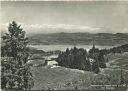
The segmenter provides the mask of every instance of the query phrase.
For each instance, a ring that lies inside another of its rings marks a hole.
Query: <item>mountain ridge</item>
[[[65,44],[74,45],[77,44],[75,45],[79,44],[84,45],[89,45],[93,43],[97,45],[118,45],[127,44],[128,42],[128,33],[94,33],[96,34],[88,33],[71,33],[59,32],[61,33],[57,33],[43,34],[33,34],[28,36],[30,43],[31,44],[38,44],[49,45],[56,44],[54,45],[59,44],[63,44],[61,45]]]

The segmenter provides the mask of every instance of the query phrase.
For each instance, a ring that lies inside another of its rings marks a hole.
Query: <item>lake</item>
[[[56,50],[65,51],[67,47],[68,48],[70,49],[74,47],[74,45],[29,45],[31,47],[35,48],[39,50],[43,50],[47,52],[48,51],[54,51]],[[83,48],[87,50],[87,51],[92,48],[92,45],[75,45],[77,48]],[[94,47],[101,49],[105,49],[106,47],[106,49],[114,47],[115,46],[103,46],[97,45]]]

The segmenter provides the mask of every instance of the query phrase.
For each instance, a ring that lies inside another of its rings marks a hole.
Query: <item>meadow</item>
[[[111,54],[107,55],[107,57],[109,61],[107,63],[110,65],[106,68],[102,69],[99,70],[101,71],[97,74],[96,74],[92,72],[85,71],[74,69],[67,68],[58,66],[54,67],[49,66],[31,67],[31,70],[33,74],[35,83],[34,87],[31,89],[36,90],[49,90],[47,89],[56,90],[72,90],[79,89],[77,90],[94,89],[103,89],[100,87],[95,87],[92,85],[116,85],[117,88],[119,84],[120,85],[121,80],[121,76],[123,73],[123,77],[126,83],[127,83],[128,79],[128,66],[127,68],[128,60],[128,53],[122,53],[120,54]],[[115,87],[114,88],[115,90]]]

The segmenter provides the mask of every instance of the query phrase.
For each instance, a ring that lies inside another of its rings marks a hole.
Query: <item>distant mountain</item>
[[[78,44],[85,45],[89,45],[93,43],[97,45],[118,45],[127,44],[128,42],[128,33],[118,33],[114,34],[108,33],[99,33],[95,34],[85,33],[65,33],[61,32],[63,33],[59,33],[43,34],[35,34],[27,36],[29,37],[29,43],[32,44],[42,44],[46,45],[57,44],[65,44],[74,45]]]

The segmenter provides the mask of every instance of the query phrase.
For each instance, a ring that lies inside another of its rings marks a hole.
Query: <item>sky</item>
[[[7,30],[8,24],[12,22],[13,21],[15,21],[22,26],[24,30],[28,33],[46,33],[65,32],[73,33],[76,32],[80,32],[99,33],[128,33],[128,2],[126,1],[105,2],[99,1],[96,2],[92,1],[67,1],[63,2],[51,1],[10,1],[12,2],[6,1],[2,1],[1,4],[1,28],[3,31]]]

